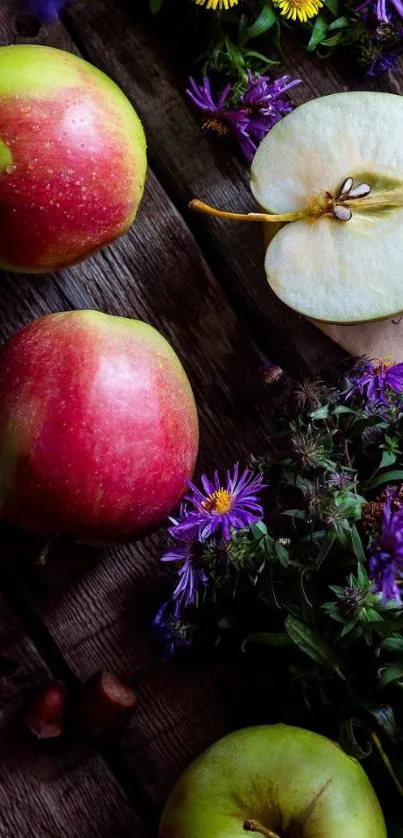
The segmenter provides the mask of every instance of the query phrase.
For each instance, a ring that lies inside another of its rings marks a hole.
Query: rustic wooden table
[[[69,544],[58,545],[45,569],[34,565],[40,542],[7,529],[2,534],[0,578],[0,838],[112,838],[154,835],[162,803],[174,780],[195,755],[245,717],[241,707],[248,690],[237,671],[237,662],[158,663],[149,626],[151,617],[167,588],[167,576],[158,561],[160,536],[100,553]],[[340,350],[312,326],[287,309],[269,292],[263,275],[261,233],[254,225],[227,224],[188,214],[187,202],[194,195],[232,210],[252,208],[246,167],[224,147],[197,139],[198,122],[184,95],[186,72],[183,47],[174,18],[171,31],[146,15],[146,4],[136,0],[74,0],[60,22],[41,27],[34,19],[18,13],[16,0],[0,0],[0,43],[46,43],[79,52],[114,78],[132,100],[144,123],[149,144],[149,169],[146,193],[135,226],[118,243],[76,268],[53,275],[35,277],[8,275],[1,276],[0,340],[5,339],[21,325],[46,312],[86,307],[142,319],[155,325],[173,343],[187,370],[197,398],[201,425],[200,469],[227,466],[263,449],[265,434],[264,413],[259,399],[258,368],[263,355],[299,373],[312,373],[340,358]],[[26,739],[16,714],[33,687],[50,674],[74,686],[97,670],[109,668],[134,682],[139,699],[138,709],[128,729],[116,739],[91,743],[73,741],[38,743]],[[295,103],[337,90],[370,86],[346,76],[344,68],[310,59],[295,43],[287,44],[286,70],[305,82],[291,91]],[[381,88],[401,92],[401,77],[381,79]]]

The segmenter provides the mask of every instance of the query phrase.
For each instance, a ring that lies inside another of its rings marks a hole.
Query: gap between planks
[[[181,334],[182,356],[191,358],[192,376],[200,404],[205,440],[205,456],[216,457],[227,464],[237,438],[243,454],[264,442],[265,433],[259,412],[249,401],[245,383],[257,369],[259,356],[240,328],[212,276],[208,271],[186,227],[170,208],[169,200],[151,174],[145,204],[153,211],[148,226],[145,214],[137,229],[152,243],[155,221],[161,219],[167,234],[166,251],[171,269],[182,269],[181,281],[187,281],[192,292],[201,295],[200,309],[202,340],[191,332]],[[144,685],[144,703],[133,731],[128,733],[125,760],[130,759],[130,776],[136,776],[138,761],[147,758],[143,766],[144,784],[151,788],[158,781],[158,800],[162,797],[173,778],[173,770],[178,772],[195,753],[223,732],[228,722],[210,674],[194,672],[188,675],[183,670],[171,668],[167,675],[155,672],[150,686]],[[139,290],[133,283],[132,259],[134,241],[140,247],[135,227],[129,236],[76,271],[64,272],[62,277],[18,278],[5,278],[2,286],[3,320],[7,311],[7,321],[0,324],[3,338],[23,322],[46,311],[63,309],[66,302],[105,309],[113,313],[124,311],[150,319],[155,291],[139,283]],[[73,637],[80,636],[80,615],[87,608],[92,584],[86,584],[85,574],[92,565],[92,558],[71,569],[71,557],[66,557],[66,566],[45,571],[42,583],[27,590],[22,568],[16,564],[11,571],[16,593],[24,589],[23,605],[28,600],[35,614],[45,625],[70,670],[86,678],[85,668],[104,661],[107,655],[112,662],[121,654],[121,665],[133,667],[133,658],[121,650],[120,638],[110,640],[111,625],[101,626],[95,620],[97,631],[105,631],[104,645],[98,643],[96,635],[73,641]],[[149,573],[151,544],[120,549],[115,559],[110,556],[103,559],[94,572],[108,606],[111,582],[131,590],[128,580],[133,578],[133,557],[139,562],[139,573]],[[178,324],[173,327],[183,306],[185,292],[177,285],[157,310],[162,329],[178,342]],[[61,27],[52,28],[52,44],[68,48],[69,42]],[[207,694],[200,707],[200,716],[192,716],[181,708],[181,703],[188,703],[191,711],[197,694],[200,703],[203,689]],[[155,701],[155,689],[173,703],[173,710]],[[157,596],[162,587],[162,575],[153,568]],[[143,656],[147,666],[142,675],[146,680],[149,664],[149,648]],[[120,564],[111,578],[109,565],[120,560]],[[218,342],[214,352],[210,347],[210,334],[216,337]],[[153,759],[164,778],[155,777]],[[240,396],[248,401],[247,411],[239,404]],[[110,288],[107,279],[109,273],[117,279]],[[180,745],[171,739],[176,736],[184,737]],[[237,359],[236,370],[231,361],[231,351]],[[182,263],[178,258],[177,247],[183,250]],[[190,317],[196,320],[192,306],[188,304]],[[152,721],[158,730],[146,732]],[[92,614],[85,612],[90,630]],[[159,739],[165,743],[162,755]],[[162,271],[156,260],[155,271]],[[116,621],[112,604],[111,619]],[[146,280],[154,276],[151,268]],[[96,602],[97,610],[101,610],[101,602]],[[206,378],[211,384],[206,392]],[[147,701],[151,707],[149,719]],[[207,446],[207,427],[210,441]],[[185,742],[188,734],[192,742]]]

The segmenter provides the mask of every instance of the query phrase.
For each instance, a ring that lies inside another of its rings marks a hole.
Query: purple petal
[[[228,83],[224,88],[222,92],[219,97],[217,104],[217,109],[220,110],[222,109],[227,99],[232,88],[231,84]]]
[[[59,12],[65,4],[67,0],[25,0],[24,4],[26,11],[31,13],[36,16],[45,21],[51,21],[57,18]]]

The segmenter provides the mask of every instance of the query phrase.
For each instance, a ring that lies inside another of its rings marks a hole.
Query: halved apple
[[[346,92],[319,98],[300,106],[275,126],[261,143],[253,160],[251,172],[251,190],[265,212],[248,214],[245,218],[283,224],[267,248],[265,266],[268,281],[275,293],[290,307],[314,320],[342,324],[366,322],[390,317],[403,311],[403,98],[394,94],[367,92]]]

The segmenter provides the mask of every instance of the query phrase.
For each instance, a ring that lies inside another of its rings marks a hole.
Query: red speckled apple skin
[[[193,394],[184,370],[170,345],[156,330],[144,323],[89,311],[47,315],[24,328],[6,343],[0,351],[0,517],[19,526],[48,535],[60,533],[92,541],[109,541],[129,540],[156,527],[174,508],[185,492],[187,480],[192,477],[198,450],[198,420]]]

